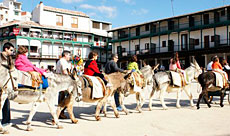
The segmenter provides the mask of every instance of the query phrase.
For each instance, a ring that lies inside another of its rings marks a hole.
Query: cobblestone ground
[[[148,112],[148,98],[143,107],[143,113],[138,113],[135,109],[136,104],[135,101],[135,96],[129,96],[125,101],[127,107],[132,113],[126,115],[122,112],[120,112],[120,118],[116,119],[110,107],[108,107],[108,116],[104,118],[101,113],[102,119],[101,121],[95,121],[94,114],[95,108],[95,104],[81,103],[75,103],[74,111],[75,115],[79,120],[79,124],[72,124],[70,119],[60,121],[64,128],[60,130],[51,125],[51,116],[45,103],[41,104],[33,119],[32,126],[34,131],[29,132],[25,131],[26,127],[25,123],[28,116],[31,104],[24,105],[11,102],[11,110],[12,122],[17,125],[13,127],[8,127],[10,134],[8,135],[17,136],[46,136],[44,135],[53,136],[73,136],[71,135],[78,136],[148,136],[165,135],[169,136],[174,135],[181,135],[186,136],[191,135],[195,136],[199,135],[206,136],[214,136],[230,135],[230,106],[225,96],[224,104],[226,105],[222,108],[219,105],[219,98],[215,96],[212,108],[208,108],[206,104],[201,103],[201,109],[199,110],[190,107],[188,99],[184,92],[183,94],[182,92],[181,109],[176,109],[176,93],[166,94],[165,101],[169,109],[163,111],[159,100],[159,94],[155,93],[153,101],[153,110]],[[192,89],[193,89],[194,103],[196,103],[198,96],[197,87],[195,83]]]

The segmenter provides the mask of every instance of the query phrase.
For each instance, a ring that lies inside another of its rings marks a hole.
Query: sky
[[[155,0],[43,0],[44,5],[50,6],[54,7],[80,11],[85,13],[91,18],[97,20],[104,21],[112,23],[112,28],[114,28],[128,25],[142,23],[175,16],[199,11],[222,6],[226,5],[230,5],[230,0],[171,0]],[[16,0],[23,3],[22,10],[31,12],[34,8],[42,0]]]

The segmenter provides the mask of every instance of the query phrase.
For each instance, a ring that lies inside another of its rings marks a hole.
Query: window
[[[195,39],[195,45],[199,45],[199,39]]]
[[[102,29],[105,30],[109,30],[109,24],[104,24],[103,22],[102,27]]]
[[[149,43],[145,43],[145,50],[149,50]]]
[[[148,24],[146,25],[145,26],[145,31],[149,31],[149,24]]]
[[[56,25],[59,26],[63,26],[63,16],[61,15],[56,15]]]
[[[15,11],[15,15],[18,16],[19,14],[19,12],[17,11]]]
[[[72,28],[78,28],[78,18],[72,17],[71,24]]]
[[[162,47],[166,47],[166,41],[162,41]]]
[[[221,16],[225,16],[225,10],[222,10],[221,12]]]
[[[5,11],[6,14],[8,14],[8,11]]]
[[[0,20],[3,20],[4,18],[3,14],[2,16],[1,14]]]
[[[135,51],[139,51],[140,49],[140,45],[135,45]]]
[[[5,20],[8,21],[8,19]]]
[[[100,29],[100,23],[97,22],[93,22],[93,28],[98,29]]]

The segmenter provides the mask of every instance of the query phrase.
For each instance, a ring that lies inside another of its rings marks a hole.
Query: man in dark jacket
[[[14,50],[14,46],[10,43],[8,42],[6,43],[5,43],[3,47],[3,51],[0,55],[0,64],[7,64],[7,57],[11,56],[12,55]],[[10,102],[8,98],[5,101],[5,102],[2,109],[2,119],[1,124],[4,126],[8,125],[9,124],[10,124],[11,117],[10,114]]]
[[[118,69],[117,63],[118,59],[118,55],[116,54],[112,54],[111,58],[112,57],[110,61],[106,63],[105,68],[105,72],[106,74],[110,74],[116,72],[124,72],[124,70],[119,68]],[[118,111],[122,111],[122,109],[120,105],[119,98],[119,93],[117,92],[115,92],[114,97],[116,105]]]

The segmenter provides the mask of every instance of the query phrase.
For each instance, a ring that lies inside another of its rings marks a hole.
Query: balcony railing
[[[172,52],[179,51],[193,51],[201,49],[214,49],[220,47],[230,46],[230,39],[221,39],[223,40],[219,40],[212,42],[201,42],[196,45],[191,43],[190,44],[178,45],[170,45],[163,47],[158,47],[145,49],[135,50],[121,52],[117,52],[120,58],[121,57],[125,57],[135,55],[144,55],[160,53]]]

